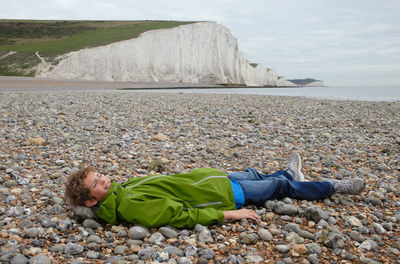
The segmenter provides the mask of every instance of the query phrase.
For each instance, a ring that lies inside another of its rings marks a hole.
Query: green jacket
[[[108,192],[100,204],[96,212],[98,216],[111,224],[116,224],[121,221],[141,224],[145,226],[152,227],[169,225],[177,227],[192,227],[197,224],[208,225],[223,221],[223,210],[234,210],[235,206],[232,188],[227,174],[215,169],[207,168],[200,168],[187,173],[171,175],[157,175],[133,178],[122,185],[114,181]]]

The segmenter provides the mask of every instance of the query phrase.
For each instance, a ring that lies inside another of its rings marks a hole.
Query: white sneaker
[[[293,177],[296,181],[305,181],[305,179],[304,175],[301,171],[302,166],[301,162],[301,158],[299,154],[295,152],[292,152],[289,157],[289,160],[287,166],[287,170]]]
[[[355,179],[343,180],[329,180],[333,187],[335,192],[339,193],[348,194],[358,194],[362,192],[364,190],[365,186],[365,181],[360,178],[353,178]]]

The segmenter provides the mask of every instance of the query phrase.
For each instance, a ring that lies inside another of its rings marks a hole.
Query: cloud
[[[201,1],[193,0],[149,0],[145,1],[131,0],[69,0],[18,0],[10,1],[0,0],[0,18],[31,19],[136,20],[166,20],[215,21],[228,27],[238,40],[239,48],[250,61],[261,63],[265,66],[276,69],[280,75],[299,78],[304,77],[313,77],[333,83],[341,83],[345,81],[350,83],[364,82],[369,79],[375,82],[390,84],[400,84],[400,72],[398,63],[400,59],[400,15],[400,1],[396,0],[377,1],[373,0],[339,0],[331,1],[309,0],[300,1],[294,0],[205,0]],[[380,79],[373,77],[375,73],[379,73]]]

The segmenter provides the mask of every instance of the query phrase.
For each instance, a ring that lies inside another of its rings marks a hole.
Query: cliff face
[[[273,70],[264,68],[261,64],[253,66],[246,60],[238,49],[237,41],[227,28],[214,22],[201,22],[168,29],[156,30],[143,33],[137,38],[114,43],[109,45],[81,50],[65,54],[56,66],[50,66],[45,61],[38,68],[37,77],[65,78],[74,79],[144,82],[173,82],[206,83],[244,84],[252,86],[291,86],[291,83],[279,78]]]

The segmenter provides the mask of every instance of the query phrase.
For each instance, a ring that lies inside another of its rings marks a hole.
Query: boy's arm
[[[120,218],[128,222],[135,223],[139,223],[146,226],[151,227],[170,225],[177,227],[192,227],[197,224],[208,225],[215,224],[223,221],[224,217],[223,211],[213,208],[184,208],[182,202],[161,198],[157,199],[139,200],[134,199],[134,196],[126,199],[121,199],[118,211]]]
[[[261,218],[254,210],[246,209],[239,209],[241,210],[223,211],[224,216],[224,220],[232,219],[233,220],[239,220],[244,218],[256,220],[256,221],[260,219]]]

